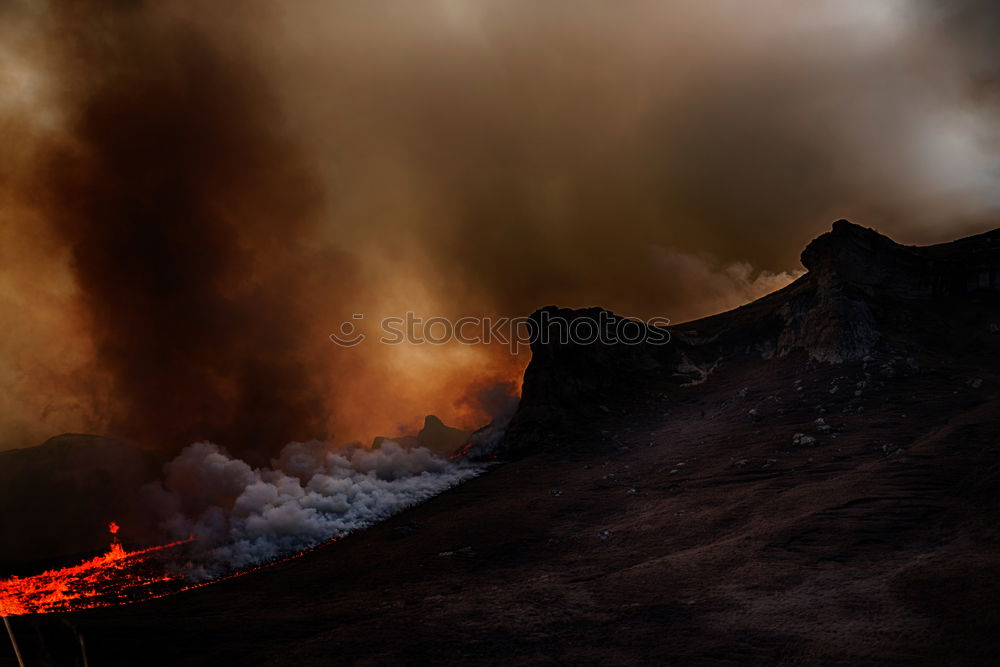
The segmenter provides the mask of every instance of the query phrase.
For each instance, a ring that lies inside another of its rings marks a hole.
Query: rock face
[[[1000,229],[948,243],[922,247],[901,245],[871,229],[861,227],[844,219],[834,223],[831,231],[817,238],[806,247],[801,256],[802,263],[812,275],[828,284],[839,283],[860,289],[870,295],[881,294],[902,300],[915,300],[938,296],[954,295],[981,289],[1000,291]]]
[[[511,452],[537,440],[540,425],[560,422],[581,403],[599,405],[604,395],[620,395],[630,384],[642,385],[651,378],[675,377],[679,386],[703,383],[718,367],[742,359],[780,358],[801,355],[811,362],[839,364],[875,357],[906,359],[946,343],[947,318],[937,321],[940,314],[961,304],[1000,293],[1000,229],[948,243],[924,247],[904,246],[877,232],[841,219],[804,249],[800,259],[808,272],[785,288],[735,310],[670,328],[671,340],[668,345],[566,344],[551,340],[532,343],[532,360],[526,371],[520,407],[511,424],[505,445]],[[569,310],[547,307],[531,315],[536,328],[544,316],[558,316],[566,320],[619,321],[617,316],[601,309]],[[981,326],[1000,330],[995,323]]]
[[[651,373],[660,373],[676,365],[676,352],[670,348],[668,331],[642,325],[599,308],[578,310],[562,309],[550,306],[535,312],[530,317],[532,361],[525,371],[520,404],[507,430],[500,454],[510,454],[521,450],[523,445],[534,442],[534,429],[539,424],[557,424],[565,421],[580,404],[600,404],[608,397],[627,390],[635,378]],[[632,343],[614,342],[624,338],[631,340],[636,327],[640,327],[642,340],[655,339],[656,343]]]
[[[435,415],[426,415],[423,426],[417,435],[407,435],[391,437],[379,436],[373,440],[372,448],[377,448],[387,441],[392,441],[406,448],[424,447],[438,456],[448,457],[453,455],[467,443],[473,432],[451,427],[443,423],[440,418]]]
[[[801,256],[802,265],[808,270],[792,299],[780,308],[786,324],[778,339],[776,353],[782,356],[800,348],[816,360],[838,362],[862,358],[874,350],[881,334],[873,307],[887,301],[899,306],[982,290],[1000,291],[1000,230],[949,243],[926,247],[903,246],[872,230],[841,220],[834,223],[832,230],[816,239],[806,247]]]
[[[799,292],[782,309],[786,325],[777,343],[777,353],[782,355],[796,349],[806,350],[813,359],[838,362],[861,358],[873,351],[881,335],[873,308],[886,303],[898,307],[983,290],[1000,291],[1000,230],[948,243],[926,247],[903,246],[872,230],[841,220],[835,222],[831,231],[817,238],[805,248],[800,259],[808,272],[797,287]]]
[[[662,369],[664,360],[672,355],[663,349],[669,342],[669,332],[661,332],[662,345],[619,343],[619,339],[635,335],[625,329],[626,324],[638,326],[643,333],[638,338],[645,339],[650,328],[599,308],[579,310],[561,309],[550,306],[535,312],[529,319],[534,341],[531,346],[533,363],[525,371],[525,391],[529,394],[538,392],[570,402],[602,395],[609,383],[627,382],[633,374]]]
[[[417,436],[418,445],[426,448],[440,456],[447,456],[451,455],[464,444],[468,441],[471,432],[447,426],[436,415],[426,415],[423,427]]]

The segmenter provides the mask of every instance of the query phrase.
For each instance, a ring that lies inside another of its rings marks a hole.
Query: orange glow
[[[181,574],[171,576],[161,571],[151,575],[157,568],[156,556],[164,551],[193,542],[194,537],[128,553],[115,539],[107,553],[77,565],[22,578],[16,576],[0,582],[0,616],[47,613],[79,610],[156,599],[238,577],[302,557],[318,548],[338,542],[341,538],[335,536],[323,543],[296,553],[213,579],[192,584]]]
[[[74,610],[127,602],[159,596],[163,583],[174,581],[179,578],[166,573],[154,555],[191,541],[191,539],[174,542],[138,551],[126,551],[116,538],[112,543],[108,552],[78,565],[62,568],[23,578],[15,576],[0,582],[0,615],[8,616],[24,614]],[[108,527],[114,536],[119,530],[118,523],[112,522]]]

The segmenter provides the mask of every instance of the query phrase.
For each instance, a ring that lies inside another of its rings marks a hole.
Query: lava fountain
[[[0,616],[69,611],[135,601],[159,596],[169,591],[180,578],[167,572],[160,557],[170,550],[190,542],[191,538],[136,551],[127,551],[118,540],[119,525],[113,521],[108,527],[112,537],[110,548],[106,553],[76,565],[24,577],[15,576],[0,582]]]

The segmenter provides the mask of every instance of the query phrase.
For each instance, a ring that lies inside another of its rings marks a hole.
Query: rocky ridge
[[[866,368],[894,368],[893,373],[912,372],[920,366],[918,359],[946,353],[956,345],[986,350],[1000,341],[1000,316],[976,305],[1000,293],[1000,229],[948,243],[923,247],[901,245],[874,230],[839,219],[830,230],[810,243],[800,255],[807,272],[788,286],[739,309],[669,328],[669,345],[573,344],[532,344],[532,360],[525,373],[521,404],[511,423],[503,446],[511,452],[534,446],[549,428],[564,421],[583,404],[601,404],[602,396],[626,393],[652,379],[674,378],[676,386],[700,384],[723,366],[750,360],[794,357],[834,365],[861,361]],[[549,318],[618,322],[621,318],[599,308],[572,310],[547,307],[530,316],[537,330]],[[948,327],[951,312],[961,321],[971,314],[978,320],[972,327]]]

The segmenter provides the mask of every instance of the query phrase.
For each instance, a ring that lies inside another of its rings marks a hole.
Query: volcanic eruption
[[[113,522],[107,527],[112,537],[109,550],[104,554],[79,564],[26,577],[14,577],[0,582],[0,615],[7,616],[31,613],[50,613],[56,611],[127,602],[148,598],[168,589],[161,585],[176,578],[162,570],[162,563],[154,557],[191,540],[184,540],[135,551],[126,551],[118,539],[119,526]]]
[[[0,609],[32,655],[70,656],[50,633],[64,618],[87,627],[104,662],[144,662],[139,638],[109,649],[115,628],[137,629],[123,603],[150,627],[173,623],[163,636],[191,638],[187,621],[229,639],[238,624],[269,638],[266,660],[243,640],[165,650],[152,661],[259,659],[283,664],[337,643],[347,661],[454,661],[427,637],[463,637],[462,657],[488,662],[509,646],[522,662],[628,662],[631,642],[649,663],[710,655],[788,658],[837,655],[831,635],[865,635],[849,658],[891,659],[910,650],[876,648],[869,628],[947,653],[912,630],[992,624],[993,613],[971,593],[976,625],[945,590],[933,604],[950,553],[967,566],[955,587],[986,592],[995,564],[983,509],[993,508],[992,403],[998,195],[996,11],[988,2],[847,2],[793,7],[782,0],[733,4],[637,0],[627,10],[606,1],[430,0],[421,3],[246,0],[235,8],[207,0],[91,2],[15,0],[0,7],[0,131],[6,151],[0,167],[0,485],[8,511],[0,514]],[[665,344],[558,341],[467,340],[455,333],[513,320],[537,335],[550,315],[571,323],[636,324]],[[292,647],[262,611],[273,601],[274,616],[317,640]],[[247,609],[229,619],[200,617],[191,600]],[[417,317],[426,327],[386,340],[385,323]],[[810,623],[810,600],[837,620],[827,636]],[[878,608],[883,626],[848,611]]]

